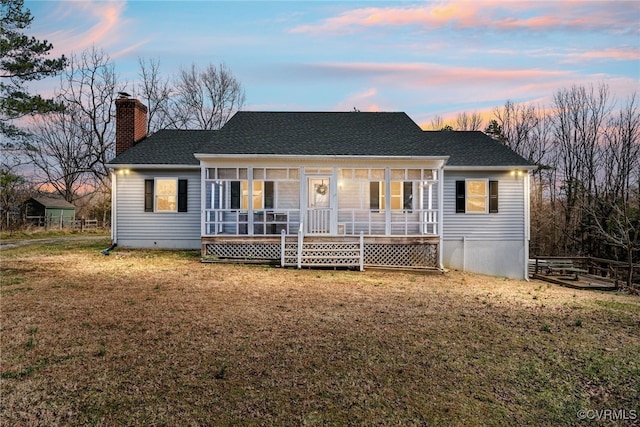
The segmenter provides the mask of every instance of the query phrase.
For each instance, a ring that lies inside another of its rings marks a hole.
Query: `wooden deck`
[[[629,269],[629,265],[623,262],[592,257],[573,257],[537,256],[529,259],[529,277],[576,289],[607,290],[616,290],[625,283]],[[634,270],[640,269],[640,265],[634,264]]]
[[[617,288],[616,284],[598,277],[589,275],[578,275],[576,280],[575,276],[562,276],[551,274],[534,273],[531,277],[534,279],[542,280],[548,282],[575,289],[601,290],[606,291],[616,290]]]

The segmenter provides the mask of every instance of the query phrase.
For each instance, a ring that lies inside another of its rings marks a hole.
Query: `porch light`
[[[523,171],[521,170],[512,170],[510,174],[515,177],[519,177],[523,176]]]
[[[130,172],[130,170],[128,169],[119,169],[118,172],[119,175],[128,175]]]

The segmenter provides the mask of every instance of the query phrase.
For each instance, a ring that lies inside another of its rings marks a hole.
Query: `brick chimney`
[[[147,107],[141,103],[138,99],[130,98],[128,94],[121,93],[115,102],[116,108],[116,156],[117,156],[132,147],[147,136]]]

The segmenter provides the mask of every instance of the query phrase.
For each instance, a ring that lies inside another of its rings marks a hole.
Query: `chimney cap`
[[[119,98],[122,99],[128,99],[131,95],[129,93],[121,91],[122,92],[118,92]]]

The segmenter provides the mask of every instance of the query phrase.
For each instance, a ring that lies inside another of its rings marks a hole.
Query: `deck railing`
[[[530,276],[534,274],[543,274],[547,269],[549,263],[561,261],[572,262],[575,267],[586,270],[588,275],[594,276],[604,280],[619,284],[626,282],[629,272],[629,264],[625,262],[592,257],[580,257],[536,256],[531,258],[529,266],[529,272]],[[640,286],[640,264],[633,264],[632,268],[635,286]]]
[[[301,211],[297,209],[278,209],[254,211],[250,218],[248,211],[233,209],[207,209],[204,222],[206,236],[212,236],[221,234],[232,235],[279,235],[283,230],[290,235],[296,234],[301,230],[309,234],[330,234],[330,227],[331,209],[309,209],[306,214],[306,230],[302,225]],[[362,233],[366,235],[425,236],[437,236],[439,231],[439,212],[434,209],[419,209],[391,211],[390,216],[390,230],[387,234],[387,213],[383,210],[355,209],[337,209],[337,234],[358,236]]]

